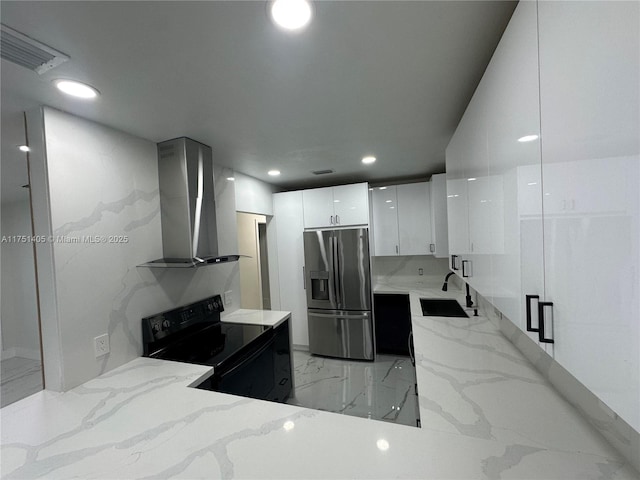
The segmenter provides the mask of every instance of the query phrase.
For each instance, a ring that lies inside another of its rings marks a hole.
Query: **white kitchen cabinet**
[[[426,182],[373,188],[371,194],[372,201],[374,242],[373,255],[378,256],[411,255],[427,255],[432,254],[431,247],[433,243],[431,224],[431,211],[430,184]]]
[[[359,183],[357,184],[343,185],[333,187],[333,205],[336,224],[339,226],[356,225],[369,225],[368,183]]]
[[[640,4],[633,2],[520,2],[447,150],[447,186],[450,252],[471,267],[468,283],[524,331],[527,327],[527,295],[531,296],[531,326],[535,328],[544,320],[547,337],[555,343],[540,342],[538,332],[529,334],[550,355],[636,430],[640,430],[640,325],[640,225],[640,151],[638,105],[640,101]],[[539,301],[548,303],[543,320],[537,317]],[[532,141],[520,141],[527,135]]]
[[[334,225],[333,187],[326,187],[324,188],[309,189],[298,192],[301,194],[301,202],[304,212],[304,228],[320,228]]]
[[[428,182],[420,182],[418,183],[406,184],[397,186],[398,213],[398,226],[399,248],[401,255],[425,255],[432,254],[430,246],[432,243],[430,186]]]
[[[304,287],[304,253],[303,234],[304,228],[302,198],[302,191],[293,191],[273,194],[274,221],[276,226],[277,246],[277,268],[280,288],[279,295],[280,305],[279,310],[291,311],[291,331],[292,341],[294,345],[308,346],[308,332],[306,294]]]
[[[554,358],[636,430],[640,431],[640,365],[640,281],[640,196],[639,146],[640,62],[640,4],[636,2],[539,2],[540,99],[542,134],[542,174],[544,214],[545,297],[553,306]]]
[[[303,190],[302,195],[302,201],[304,212],[304,228],[330,228],[355,225],[369,225],[368,187],[367,183],[354,184]]]
[[[443,258],[449,256],[448,243],[447,207],[446,174],[434,174],[430,180],[431,207],[432,237],[432,243],[433,247],[431,249],[434,257]]]
[[[399,255],[398,209],[397,206],[397,190],[396,186],[387,186],[385,187],[377,187],[371,190],[372,216],[373,247],[372,252],[372,256],[390,256]]]

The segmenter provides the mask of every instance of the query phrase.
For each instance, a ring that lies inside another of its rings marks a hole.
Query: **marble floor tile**
[[[43,389],[42,378],[42,371],[41,362],[35,360],[18,357],[13,357],[1,361],[0,380],[0,406],[3,407],[33,394]]]
[[[417,397],[415,393],[415,370],[408,357],[385,355],[378,355],[374,362],[354,361],[320,357],[301,351],[293,351],[296,384],[295,395],[287,403],[314,409],[412,426],[416,426],[418,415]]]

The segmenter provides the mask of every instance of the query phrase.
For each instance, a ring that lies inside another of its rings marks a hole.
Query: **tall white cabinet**
[[[280,309],[291,312],[291,328],[292,344],[308,346],[308,333],[306,295],[304,288],[304,253],[303,236],[304,226],[302,198],[302,191],[293,191],[273,194],[274,220],[276,224],[278,271],[280,289],[279,290]]]
[[[546,330],[542,342],[539,332],[528,332],[531,338],[634,429],[640,432],[640,133],[640,4],[636,2],[520,2],[446,152],[449,250],[455,257],[456,272],[521,329]]]

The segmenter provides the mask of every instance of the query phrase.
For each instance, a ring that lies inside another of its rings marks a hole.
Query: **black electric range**
[[[217,295],[188,305],[153,315],[142,319],[143,341],[143,355],[152,358],[205,365],[214,367],[213,375],[196,386],[198,388],[281,402],[285,401],[291,389],[290,353],[288,323],[276,329],[270,327],[220,322],[220,314],[224,309],[221,297]]]

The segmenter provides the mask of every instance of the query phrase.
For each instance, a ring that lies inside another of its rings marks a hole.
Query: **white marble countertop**
[[[638,475],[589,425],[548,386],[485,317],[452,318],[420,316],[419,297],[438,295],[439,288],[409,288],[412,306],[422,429],[189,388],[210,371],[209,367],[145,358],[140,358],[65,393],[40,392],[0,410],[2,479],[23,478],[178,478],[369,479],[408,478],[417,479],[574,478],[633,479]],[[451,289],[447,296],[462,294]]]
[[[221,315],[221,321],[228,323],[237,323],[276,327],[278,326],[290,317],[290,312],[286,311],[260,310],[246,309],[239,309],[226,315]]]

